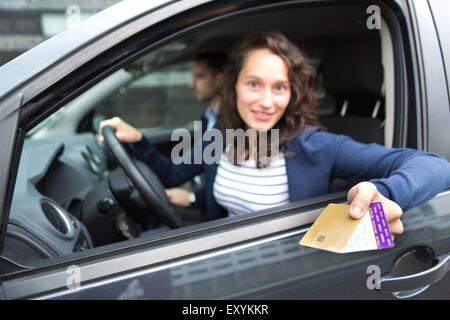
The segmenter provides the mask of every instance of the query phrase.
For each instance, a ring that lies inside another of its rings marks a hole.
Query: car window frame
[[[442,31],[441,26],[437,23],[443,23],[441,16],[437,12],[438,4],[434,2],[432,7],[429,3],[416,2],[410,4],[411,15],[415,32],[416,52],[419,61],[418,66],[418,74],[417,78],[423,83],[421,94],[417,110],[418,134],[420,138],[420,150],[437,153],[450,160],[450,152],[447,144],[441,142],[441,138],[442,134],[448,127],[450,119],[450,111],[448,107],[450,104],[450,91],[448,85],[449,81],[446,72],[446,64],[449,60],[444,51],[448,47],[442,37]],[[443,97],[439,92],[448,92],[447,96]],[[441,116],[447,112],[447,117]],[[435,68],[438,65],[443,68]],[[424,59],[425,55],[428,59]]]
[[[201,237],[209,233],[219,238],[228,232],[233,232],[242,228],[257,227],[262,223],[278,221],[280,225],[279,229],[273,228],[270,234],[259,234],[251,239],[271,235],[300,227],[304,227],[313,222],[327,203],[332,202],[340,203],[345,201],[345,193],[341,192],[290,204],[281,211],[276,208],[242,217],[231,217],[205,223],[192,227],[169,231],[167,235],[150,237],[146,239],[124,244],[120,243],[93,249],[88,252],[75,254],[68,257],[62,257],[46,261],[40,266],[32,270],[19,272],[7,278],[14,283],[14,279],[28,277],[30,282],[22,281],[24,291],[34,281],[41,281],[47,277],[59,277],[48,291],[59,290],[64,287],[67,276],[64,268],[75,262],[85,266],[94,268],[96,260],[115,259],[124,259],[128,261],[132,254],[144,254],[159,246],[181,243],[187,243],[189,237]],[[87,47],[74,55],[74,60],[78,56],[91,51],[90,60],[74,74],[63,77],[60,69],[59,75],[61,79],[65,78],[61,87],[61,91],[67,91],[67,78],[71,78],[69,82],[73,91],[63,99],[46,108],[42,114],[38,115],[42,105],[54,102],[57,98],[51,95],[34,97],[33,93],[43,89],[31,88],[27,93],[28,101],[24,106],[17,121],[21,131],[25,132],[38,122],[76,96],[83,90],[102,79],[130,61],[136,59],[152,50],[165,44],[194,29],[222,20],[241,15],[258,12],[276,7],[280,9],[301,4],[317,4],[317,1],[294,1],[288,5],[284,4],[274,5],[257,5],[228,13],[223,13],[220,18],[213,17],[208,20],[208,13],[205,9],[206,21],[199,17],[197,23],[180,32],[176,32],[156,40],[150,44],[140,41],[145,47],[131,54],[119,63],[113,58],[121,54],[112,52],[119,46],[119,52],[125,52],[135,37],[131,36],[122,40],[99,56],[94,53],[102,46],[102,40],[97,44],[91,44],[91,48]],[[404,61],[401,55],[403,42],[394,44],[394,56],[400,69],[395,71],[396,101],[405,94],[406,87],[404,79],[396,75],[406,73]],[[82,87],[77,86],[80,80],[76,74],[82,73],[98,63],[100,59],[116,64],[112,66],[107,64],[109,69],[94,77],[88,72],[88,79]],[[402,131],[399,136],[404,135],[406,128],[402,122],[403,117],[396,117],[394,132]],[[388,18],[387,22],[390,26],[394,25],[392,39],[399,40],[398,34],[394,34],[395,28],[400,28],[397,20]],[[21,152],[21,140],[23,144],[24,133],[16,138],[19,147],[12,154],[16,156]],[[394,138],[394,146],[404,145],[403,139]],[[143,30],[146,32],[157,27],[147,25]],[[242,238],[238,242],[224,243],[225,246],[240,242],[250,240]],[[49,270],[59,271],[53,275],[44,274]],[[17,168],[10,170],[11,176],[16,176]],[[94,281],[96,272],[92,271],[93,277],[86,282]],[[69,64],[66,68],[82,65],[79,61],[77,65]],[[111,275],[116,273],[113,266],[109,270]],[[405,101],[401,100],[400,106],[405,109]],[[133,268],[138,269],[143,265],[134,265]],[[54,69],[49,69],[43,76],[50,72]],[[179,259],[175,255],[169,259]],[[60,63],[55,68],[62,68]],[[398,88],[403,89],[399,94]],[[154,11],[150,15],[159,13]],[[289,227],[285,227],[288,220]],[[195,254],[199,253],[191,252],[188,254]],[[108,39],[108,35],[103,39]]]

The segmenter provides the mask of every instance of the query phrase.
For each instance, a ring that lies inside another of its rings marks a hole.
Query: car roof
[[[50,66],[56,63],[83,46],[104,34],[136,18],[172,1],[170,0],[154,0],[150,1],[134,0],[124,0],[90,17],[83,21],[43,42],[0,67],[0,98],[2,98],[12,91]]]

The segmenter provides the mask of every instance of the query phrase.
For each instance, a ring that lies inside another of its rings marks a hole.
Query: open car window
[[[156,137],[155,143],[168,157],[173,146],[170,134],[175,128],[192,127],[195,120],[199,120],[207,105],[196,100],[190,87],[193,58],[198,50],[221,48],[226,55],[241,36],[243,31],[230,28],[230,24],[247,26],[247,31],[258,29],[279,29],[295,40],[296,44],[302,48],[317,71],[319,90],[325,95],[318,106],[318,114],[329,131],[352,136],[355,140],[391,145],[393,129],[392,119],[385,119],[391,114],[393,89],[393,71],[383,66],[392,67],[392,46],[388,45],[391,38],[388,30],[371,30],[359,24],[362,7],[348,7],[298,8],[291,10],[281,10],[239,18],[235,21],[226,21],[182,36],[129,62],[62,107],[30,132],[24,144],[10,218],[10,234],[24,233],[37,241],[38,253],[24,255],[22,264],[33,264],[34,259],[57,257],[137,238],[144,231],[156,238],[159,232],[165,232],[157,218],[143,203],[136,191],[128,192],[128,181],[104,146],[96,140],[97,123],[103,119],[118,116],[142,130],[149,138]],[[195,230],[195,224],[201,226],[204,220],[196,210],[179,208],[188,219],[191,230]],[[313,16],[317,21],[325,15],[335,23],[317,24],[314,32],[309,28],[313,20],[304,21],[298,17]],[[347,181],[338,182],[330,189],[330,193],[348,189]],[[183,186],[193,191],[202,187],[201,176],[197,181]],[[296,204],[270,209],[274,213],[293,210]],[[8,238],[7,245],[17,250],[21,244]],[[360,78],[362,68],[371,72]],[[302,20],[302,27],[289,23]],[[110,189],[113,182],[124,185]],[[305,31],[298,36],[298,28]]]
[[[193,120],[199,119],[206,107],[205,103],[197,102],[190,87],[192,62],[183,62],[154,70],[143,62],[138,61],[131,65],[128,71],[136,75],[134,80],[128,84],[120,87],[112,94],[97,104],[94,109],[94,127],[99,119],[106,119],[117,116],[129,123],[133,123],[135,127],[147,132],[163,129],[174,129],[193,125]],[[132,70],[133,67],[142,69],[140,70]],[[146,74],[144,69],[150,69]]]

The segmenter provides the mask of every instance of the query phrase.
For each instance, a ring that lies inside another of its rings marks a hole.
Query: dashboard
[[[94,247],[90,233],[82,221],[84,213],[84,201],[93,188],[105,181],[108,173],[106,166],[107,162],[107,156],[103,144],[99,143],[94,135],[90,133],[45,138],[41,139],[26,139],[22,151],[10,214],[2,259],[10,264],[14,264],[18,266],[27,266],[40,259],[69,254]]]

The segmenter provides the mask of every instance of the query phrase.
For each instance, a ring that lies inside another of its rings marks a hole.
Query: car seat
[[[336,102],[335,114],[320,117],[323,124],[331,132],[348,135],[359,142],[384,144],[384,98],[382,92],[383,72],[380,43],[377,38],[361,38],[341,43],[329,49],[322,65],[323,86],[327,95],[331,95]]]
[[[383,83],[383,72],[380,43],[377,38],[361,38],[356,40],[346,41],[330,48],[319,70],[323,80],[323,87],[330,100],[336,100],[335,113],[319,117],[322,123],[330,132],[347,135],[360,142],[384,144],[384,100],[382,87]],[[330,183],[330,192],[334,192],[348,189],[361,180],[356,178],[348,179],[335,178]]]

